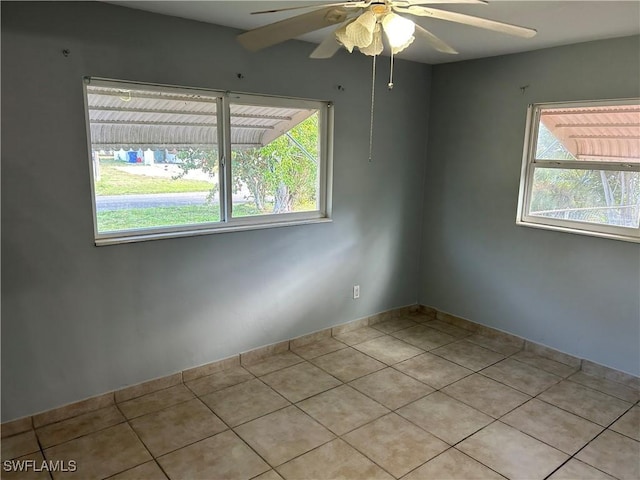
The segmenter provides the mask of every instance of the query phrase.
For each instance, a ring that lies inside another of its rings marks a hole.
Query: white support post
[[[99,155],[98,151],[93,151],[92,154],[93,162],[93,166],[94,182],[99,182],[101,179]]]

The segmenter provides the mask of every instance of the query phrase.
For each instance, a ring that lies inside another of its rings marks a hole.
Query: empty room
[[[294,480],[333,479],[640,479],[640,1],[351,0],[345,1],[256,1],[1,1],[1,419],[2,479]]]

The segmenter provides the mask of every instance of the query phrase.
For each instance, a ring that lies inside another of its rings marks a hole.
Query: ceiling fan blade
[[[407,3],[409,5],[417,5],[440,4],[482,4],[486,5],[489,3],[488,0],[404,0],[403,3]]]
[[[346,9],[338,7],[326,7],[309,12],[248,31],[242,34],[238,35],[237,39],[245,48],[251,51],[257,51],[262,49],[319,29],[342,22],[346,19],[348,11]]]
[[[371,4],[371,1],[357,1],[353,2],[346,2],[332,3],[317,5],[319,4],[311,5],[299,6],[268,10],[251,12],[252,15],[264,14],[303,9],[316,8],[320,6],[324,8],[329,7],[361,8],[365,8]]]
[[[413,15],[427,17],[469,25],[481,28],[521,37],[528,38],[535,36],[537,31],[533,29],[505,23],[464,14],[448,11],[419,6],[411,6],[406,8],[400,7],[395,7],[396,10]]]
[[[419,25],[415,24],[415,32],[414,34],[416,37],[423,38],[429,43],[438,51],[443,53],[454,54],[458,54],[458,52],[438,37],[433,34]]]
[[[335,29],[318,45],[316,49],[311,53],[310,58],[317,59],[325,59],[330,58],[343,46],[336,40]]]

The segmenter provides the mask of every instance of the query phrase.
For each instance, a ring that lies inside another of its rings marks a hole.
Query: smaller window
[[[529,106],[518,207],[517,224],[584,234],[636,242],[640,242],[640,98],[604,101],[537,104]]]

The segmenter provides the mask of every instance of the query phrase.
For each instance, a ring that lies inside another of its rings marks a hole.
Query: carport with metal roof
[[[595,106],[580,108],[564,108],[544,109],[540,120],[577,160],[590,161],[633,163],[640,162],[640,105],[618,105],[616,106]]]
[[[221,104],[221,93],[198,90],[163,91],[152,87],[129,89],[109,85],[104,82],[93,82],[87,86],[87,102],[92,146],[93,150],[210,148],[218,145],[218,110]],[[313,109],[290,108],[230,103],[230,133],[232,148],[260,148],[285,133],[314,113]]]

